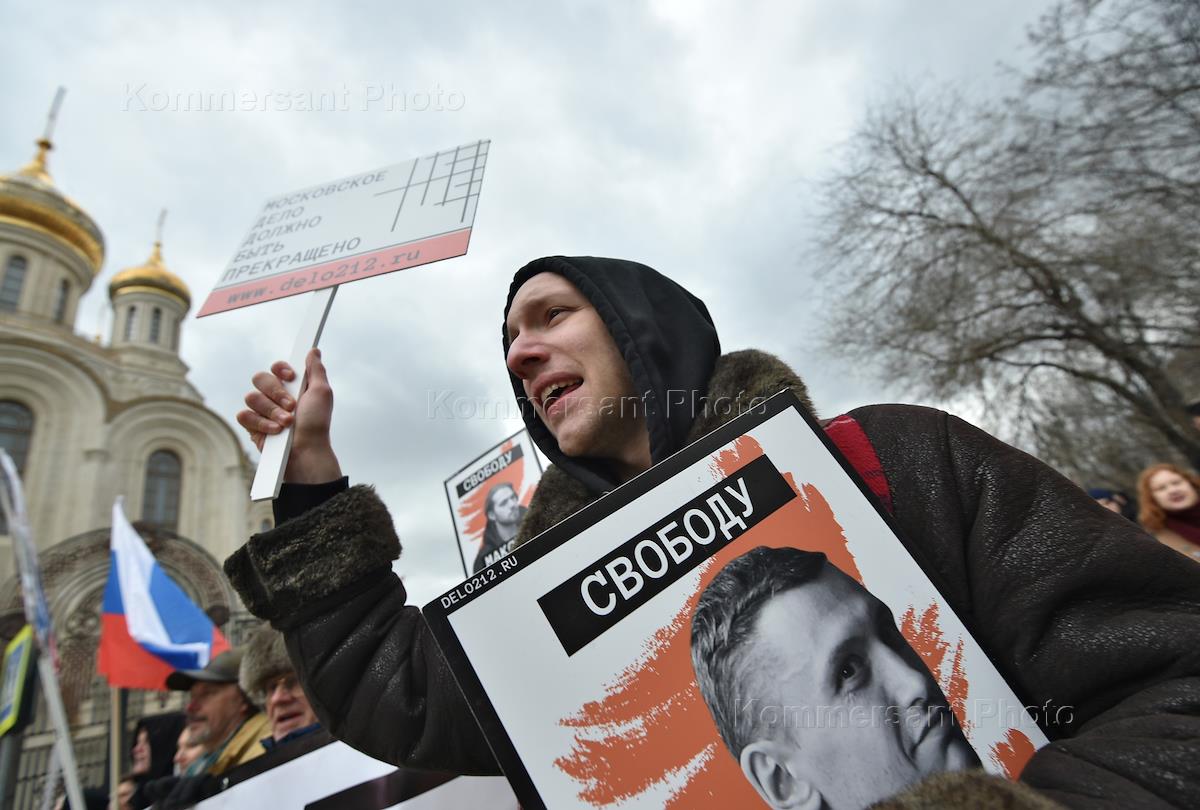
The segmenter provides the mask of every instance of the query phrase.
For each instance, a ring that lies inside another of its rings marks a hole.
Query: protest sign
[[[535,490],[542,471],[535,447],[527,431],[522,430],[474,459],[444,482],[465,577],[490,565],[510,551],[515,535]]]
[[[481,140],[413,160],[306,188],[268,200],[196,317],[201,317],[306,292],[314,292],[287,360],[294,369],[304,369],[306,352],[318,345],[337,290],[341,284],[466,254],[491,141]],[[292,441],[291,425],[264,438],[260,461],[251,489],[252,501],[277,498]],[[282,382],[289,396],[298,400],[304,384],[303,373]]]
[[[466,254],[491,141],[482,140],[415,159],[273,197],[267,201],[198,313],[197,318]]]
[[[934,773],[978,766],[1014,778],[1046,737],[896,535],[885,510],[793,395],[785,393],[772,398],[602,498],[427,605],[424,614],[523,807],[726,807],[783,806],[807,792],[815,805],[864,807]],[[512,655],[514,635],[519,634],[521,655]]]
[[[517,810],[516,798],[503,777],[455,777],[449,774],[403,769],[375,760],[319,731],[314,734],[272,749],[266,754],[224,775],[225,789],[214,797],[196,805],[196,810],[258,810],[263,807],[284,810],[457,810],[464,807],[488,807]]]

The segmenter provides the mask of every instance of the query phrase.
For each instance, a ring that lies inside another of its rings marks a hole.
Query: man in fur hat
[[[1103,508],[1050,468],[950,415],[927,408],[888,405],[862,407],[826,423],[826,431],[890,510],[907,549],[1027,705],[1071,706],[1071,712],[1040,720],[1052,743],[1033,755],[1017,784],[971,770],[929,777],[894,798],[895,807],[1190,806],[1200,789],[1200,582],[1192,564]],[[307,357],[308,384],[298,409],[281,384],[296,373],[283,362],[257,375],[238,420],[259,445],[264,435],[294,425],[294,442],[272,530],[255,536],[226,562],[226,571],[249,609],[281,630],[318,716],[335,735],[376,758],[403,765],[477,774],[497,773],[497,765],[426,625],[391,566],[401,549],[389,513],[370,487],[348,485],[328,439],[333,396],[319,353]],[[529,431],[552,465],[543,476],[514,544],[522,543],[744,411],[758,399],[788,388],[811,410],[802,380],[779,359],[757,350],[721,354],[715,328],[702,301],[645,265],[615,259],[547,257],[517,271],[504,312],[503,345],[510,377]]]
[[[321,726],[299,682],[293,666],[287,654],[282,634],[266,626],[256,631],[247,644],[239,673],[239,685],[255,702],[263,705],[270,724],[271,736],[260,741],[263,747],[269,750],[318,730]]]

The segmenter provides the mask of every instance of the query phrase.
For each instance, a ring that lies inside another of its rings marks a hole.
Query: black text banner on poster
[[[466,493],[474,489],[497,473],[506,468],[511,464],[523,458],[523,448],[517,443],[510,449],[483,465],[457,485],[456,490],[457,494],[460,499],[464,497]]]
[[[766,455],[761,456],[682,506],[539,598],[538,603],[568,656],[573,655],[728,544],[797,496]]]

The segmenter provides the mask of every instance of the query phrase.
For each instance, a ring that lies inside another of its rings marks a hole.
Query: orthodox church
[[[161,240],[149,247],[149,257],[113,275],[108,285],[111,329],[106,341],[75,332],[79,301],[103,272],[106,253],[103,231],[85,210],[59,189],[49,169],[50,140],[43,137],[31,162],[0,177],[0,445],[13,459],[23,483],[29,519],[58,640],[64,697],[72,721],[81,776],[86,784],[102,784],[107,753],[108,688],[94,673],[101,599],[108,573],[110,512],[117,496],[162,566],[236,643],[245,615],[219,564],[252,533],[271,525],[270,503],[253,504],[247,496],[255,468],[230,425],[205,405],[178,353],[192,296],[187,286],[166,264]],[[0,647],[25,624],[9,529],[0,512]],[[32,806],[34,774],[45,774],[51,737],[43,708],[26,734],[20,771],[32,780],[19,788],[16,807]],[[134,692],[126,716],[132,718],[179,706],[179,695]]]

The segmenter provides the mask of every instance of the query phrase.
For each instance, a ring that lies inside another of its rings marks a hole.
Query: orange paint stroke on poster
[[[900,632],[922,659],[933,674],[965,733],[970,734],[970,727],[966,714],[967,696],[969,685],[963,664],[965,641],[960,638],[957,642],[949,671],[943,673],[943,665],[950,648],[939,621],[939,607],[936,602],[928,605],[918,617],[915,608],[910,606],[901,618]]]
[[[960,638],[956,645],[954,658],[951,664],[951,670],[944,682],[939,677],[939,685],[942,689],[947,699],[948,704],[955,714],[964,733],[969,740],[974,729],[972,724],[967,716],[967,697],[970,685],[967,678],[963,661],[965,652],[965,640]]]
[[[723,807],[760,807],[764,805],[721,740],[696,686],[690,653],[690,620],[701,592],[727,562],[757,546],[798,547],[825,553],[832,563],[862,582],[842,530],[823,495],[812,485],[797,486],[791,475],[785,476],[799,495],[701,566],[698,585],[674,619],[649,639],[639,658],[606,687],[604,696],[581,707],[579,712],[559,722],[576,732],[571,752],[557,759],[554,765],[581,785],[579,798],[594,807],[605,807],[634,797],[675,777],[677,784],[665,806],[678,809],[712,805],[712,797],[720,794]],[[725,478],[764,453],[760,445],[747,436],[714,458],[713,473]]]
[[[991,760],[1002,769],[1009,779],[1016,780],[1036,750],[1028,736],[1018,729],[1010,728],[1004,740],[995,744],[991,748]]]

